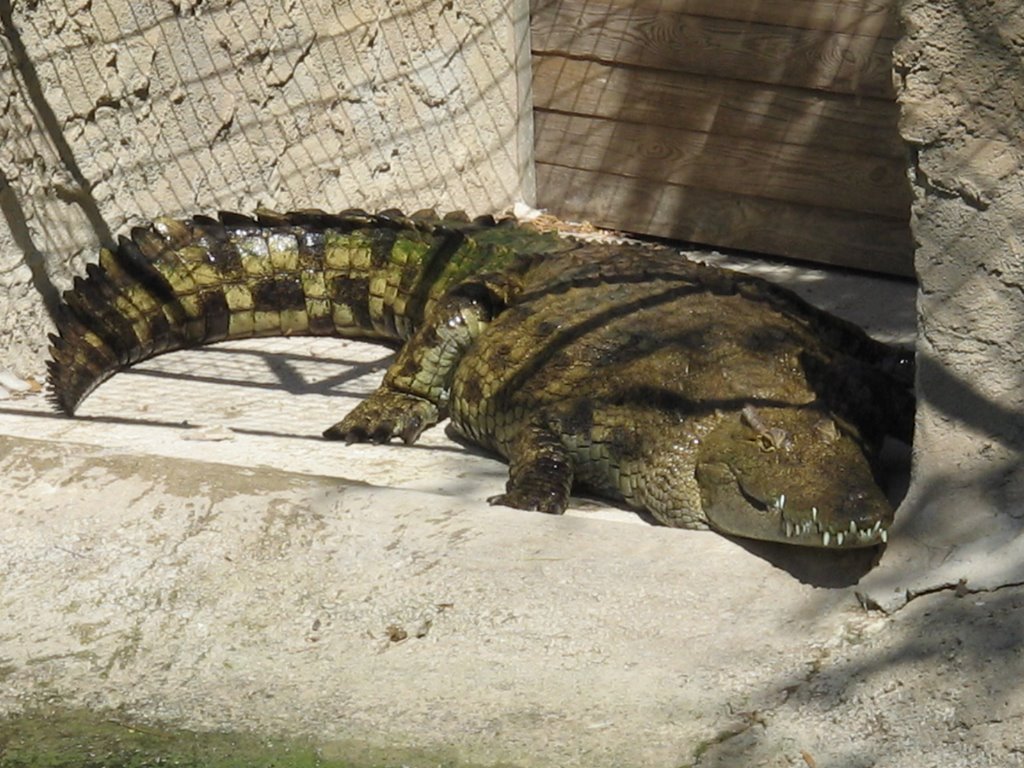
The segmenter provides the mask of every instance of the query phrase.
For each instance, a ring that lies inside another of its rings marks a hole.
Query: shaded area
[[[207,427],[182,421],[175,421],[147,418],[139,416],[125,417],[109,416],[75,415],[75,421],[100,425],[125,425],[158,428],[169,428],[200,433]],[[230,432],[242,435],[309,441],[315,443],[326,443],[321,433],[315,429],[317,425],[311,423],[309,432],[249,428],[241,426],[232,426],[228,428]],[[470,453],[479,456],[493,458],[497,463],[501,459],[468,442],[461,446],[425,445],[420,444],[393,446],[402,452],[409,451],[449,452],[459,455]],[[44,412],[0,405],[0,414],[46,420],[64,420],[72,417],[56,412]],[[203,439],[200,434],[196,439]],[[602,500],[603,505],[609,503]]]
[[[854,586],[880,562],[885,550],[885,545],[858,549],[822,549],[728,537],[736,544],[751,554],[768,562],[803,583],[817,587],[833,589]]]
[[[0,22],[3,26],[2,32],[9,44],[15,70],[21,75],[22,86],[38,120],[68,173],[77,185],[77,189],[63,190],[62,197],[79,206],[86,216],[100,243],[109,244],[113,241],[111,232],[92,193],[93,185],[83,172],[73,150],[65,137],[62,126],[46,96],[35,64],[23,41],[22,37],[13,20],[11,0],[0,0]]]
[[[346,360],[326,360],[293,353],[275,352],[222,345],[195,348],[190,351],[209,356],[209,363],[198,370],[178,371],[170,367],[161,368],[138,366],[121,371],[116,375],[132,375],[184,381],[197,381],[258,389],[282,390],[294,395],[317,394],[336,396],[366,396],[365,388],[350,390],[344,386],[366,376],[382,374],[395,356],[385,352],[380,359],[369,362]],[[313,362],[319,365],[335,365],[340,369],[336,374],[314,379],[302,372],[301,367]],[[254,364],[259,364],[271,377],[264,381],[255,380],[250,373]]]
[[[12,5],[9,0],[0,0],[0,31],[7,42],[13,70],[20,76],[16,78],[27,102],[31,107],[37,122],[75,186],[71,188],[53,185],[54,194],[62,200],[73,204],[81,210],[100,243],[112,244],[113,236],[93,194],[93,184],[84,174],[72,148],[65,137],[63,127],[46,95],[34,62],[13,19]],[[44,255],[34,241],[27,222],[28,218],[8,174],[0,167],[0,211],[6,219],[16,245],[22,252],[23,261],[31,271],[33,285],[38,292],[51,319],[56,321],[60,308],[59,292],[47,272]]]
[[[772,686],[752,694],[752,699],[773,702],[704,748],[691,764],[692,768],[731,768],[737,765],[772,764],[784,754],[797,763],[802,754],[807,765],[826,765],[838,768],[868,768],[877,765],[939,764],[953,766],[1011,766],[1024,747],[1024,733],[1019,726],[1023,699],[1019,684],[1024,668],[1024,590],[1018,585],[992,591],[948,590],[918,598],[887,621],[883,631],[868,618],[850,626],[845,644],[810,660],[803,680],[777,679]],[[928,734],[929,747],[915,742],[920,734]],[[837,721],[857,727],[836,728]]]
[[[0,209],[7,222],[15,242],[23,255],[23,260],[30,271],[33,286],[38,293],[51,320],[56,321],[59,315],[61,300],[60,293],[51,280],[46,270],[45,258],[33,241],[27,225],[25,213],[6,175],[0,168]]]
[[[919,397],[962,429],[966,428],[987,436],[1024,460],[1024,414],[983,394],[978,388],[962,378],[950,367],[942,363],[932,354],[920,353],[918,357],[919,374]]]

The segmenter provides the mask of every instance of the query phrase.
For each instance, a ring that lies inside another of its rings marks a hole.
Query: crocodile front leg
[[[570,452],[542,416],[521,428],[503,449],[510,463],[506,492],[488,499],[491,504],[561,515],[568,505],[574,476],[574,463]]]
[[[524,425],[496,441],[495,446],[511,463],[506,493],[490,499],[491,503],[557,514],[565,511],[574,484],[648,513],[665,524],[689,528],[707,528],[701,518],[699,489],[692,474],[692,447],[700,431],[676,415],[638,404],[623,405],[576,397],[538,408]],[[460,434],[472,435],[471,425],[463,423],[464,413],[453,413],[453,425]],[[500,415],[491,417],[500,422],[506,421]]]
[[[368,442],[385,443],[397,436],[407,444],[413,444],[424,431],[446,417],[452,380],[464,353],[504,306],[505,286],[492,286],[483,281],[474,281],[460,286],[437,301],[427,312],[424,323],[403,347],[396,360],[388,370],[380,387],[339,422],[324,431],[324,437],[349,443]]]

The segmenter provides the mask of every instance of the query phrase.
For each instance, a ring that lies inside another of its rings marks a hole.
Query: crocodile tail
[[[372,214],[357,209],[334,214],[311,210],[286,213],[260,211],[255,218],[225,212],[214,218],[199,216],[184,220],[159,219],[120,238],[116,248],[101,250],[99,260],[66,291],[49,360],[49,396],[58,409],[70,415],[93,389],[116,372],[158,354],[217,341],[261,336],[326,335],[394,340],[406,339],[421,319],[425,306],[449,285],[490,264],[504,239],[518,247],[524,230],[486,217],[471,221],[462,215],[439,218],[430,210],[406,216],[395,210]],[[543,240],[535,236],[535,250]]]
[[[158,267],[156,254],[148,253],[159,238],[158,226],[168,233],[167,241],[172,255],[174,239],[180,246],[185,238],[185,223],[167,222],[151,229],[135,228],[131,238],[120,237],[116,250],[101,248],[99,263],[87,265],[85,278],[76,275],[71,289],[65,292],[57,321],[57,334],[50,334],[49,397],[59,410],[71,414],[89,393],[115,372],[162,351],[186,346],[189,335],[196,328],[188,326],[184,306],[176,294],[171,273]]]

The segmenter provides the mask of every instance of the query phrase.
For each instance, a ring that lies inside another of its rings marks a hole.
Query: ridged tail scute
[[[116,250],[101,249],[98,264],[88,264],[85,278],[76,277],[70,290],[65,292],[61,314],[57,321],[58,333],[50,335],[49,395],[56,407],[70,415],[89,393],[115,372],[160,352],[185,346],[188,339],[187,315],[163,269],[155,263],[165,251],[173,253],[168,240],[150,229],[135,228],[131,239],[121,237]]]
[[[98,262],[66,292],[56,335],[51,335],[50,398],[59,410],[71,415],[89,393],[117,371],[160,353],[227,339],[304,334],[401,340],[407,337],[429,303],[448,286],[515,253],[557,250],[554,238],[516,227],[514,221],[452,214],[440,217],[430,209],[407,215],[393,209],[374,214],[354,209],[335,214],[306,209],[285,214],[261,209],[254,218],[234,213],[220,213],[218,217],[197,216],[184,220],[162,218],[132,230],[113,250],[103,249]]]

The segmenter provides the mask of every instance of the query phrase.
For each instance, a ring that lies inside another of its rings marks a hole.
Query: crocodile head
[[[762,407],[726,413],[716,427],[702,439],[695,469],[704,513],[710,526],[724,533],[749,538],[818,547],[862,547],[885,543],[893,514],[892,507],[876,483],[872,469],[855,435],[815,406]]]

